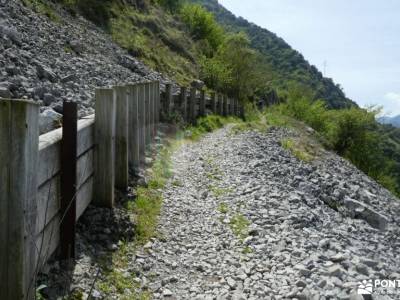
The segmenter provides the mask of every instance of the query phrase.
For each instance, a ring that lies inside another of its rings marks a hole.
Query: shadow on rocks
[[[126,202],[135,200],[134,188],[130,188],[126,193],[119,191],[116,192],[116,207],[112,209],[89,206],[77,223],[76,232],[76,257],[75,261],[59,261],[57,258],[57,252],[48,262],[39,275],[37,284],[42,295],[47,299],[60,299],[66,296],[76,295],[83,299],[88,298],[90,292],[90,299],[98,299],[102,298],[101,292],[97,291],[95,285],[96,281],[102,273],[108,266],[112,266],[113,253],[119,249],[124,242],[132,241],[134,237],[134,223],[131,216],[125,206]]]

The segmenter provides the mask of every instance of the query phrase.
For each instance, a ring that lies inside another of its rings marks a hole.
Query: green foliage
[[[170,168],[171,161],[170,159],[172,152],[178,145],[177,143],[172,143],[172,144],[165,146],[160,152],[152,167],[152,174],[147,187],[139,187],[137,190],[137,199],[129,208],[136,214],[136,242],[140,244],[146,243],[149,239],[155,235],[155,233],[162,202],[162,197],[160,189],[164,187],[168,178],[170,178],[172,174]]]
[[[223,202],[219,203],[219,204],[217,208],[219,212],[223,214],[227,214],[229,210],[229,208],[227,204]]]
[[[223,39],[224,32],[222,28],[218,25],[214,18],[214,15],[203,8],[202,6],[198,5],[185,4],[182,8],[180,14],[182,20],[188,27],[191,34],[195,40],[204,40],[210,45],[213,50],[216,50],[221,43]]]
[[[133,272],[125,272],[129,267],[130,261],[129,257],[134,256],[136,244],[132,243],[123,242],[117,252],[114,252],[111,257],[104,257],[98,258],[102,276],[95,282],[95,288],[101,291],[106,295],[106,299],[113,297],[123,300],[148,300],[152,298],[150,292],[146,291],[140,291],[140,287],[136,281],[136,274]],[[79,289],[77,294],[76,290],[73,295],[67,298],[71,300],[85,299],[84,295]]]
[[[278,106],[278,110],[282,113],[290,116],[298,120],[304,121],[306,123],[316,130],[319,131],[326,131],[329,125],[326,120],[327,120],[327,113],[328,111],[325,102],[321,100],[313,101],[314,95],[311,90],[303,86],[297,85],[292,85],[286,97],[286,102]]]
[[[38,13],[46,16],[51,20],[57,23],[61,22],[61,18],[60,17],[55,11],[51,4],[44,0],[22,0],[25,6],[29,7],[33,10]]]
[[[193,140],[197,140],[201,137],[206,133],[211,132],[217,129],[222,128],[225,124],[230,123],[237,122],[237,118],[232,117],[228,118],[226,118],[216,115],[209,115],[205,117],[203,117],[198,119],[197,122],[196,126],[192,126],[188,128],[187,128],[185,136]]]
[[[202,70],[201,75],[206,84],[213,89],[223,91],[234,97],[243,101],[247,100],[252,97],[257,89],[261,89],[265,86],[267,79],[267,73],[265,69],[261,68],[260,60],[257,52],[251,49],[248,37],[243,33],[236,33],[238,34],[227,35],[212,58],[204,57],[201,62]]]
[[[313,96],[307,88],[302,92],[301,87],[296,86],[286,94],[288,94],[286,103],[281,104],[270,109],[268,114],[284,115],[293,117],[306,123],[318,132],[325,141],[325,145],[352,162],[353,164],[396,194],[400,193],[400,180],[395,181],[397,177],[393,170],[396,165],[395,160],[385,153],[385,146],[388,139],[378,131],[379,127],[375,119],[379,111],[373,108],[367,109],[362,109],[354,107],[342,109],[328,109],[323,101],[312,101]]]
[[[201,70],[200,75],[201,77],[209,87],[215,90],[222,91],[229,85],[230,85],[232,81],[231,77],[231,70],[227,64],[226,64],[217,56],[210,58],[203,56],[200,62],[201,66]]]
[[[305,145],[293,139],[285,139],[281,141],[281,143],[282,147],[288,150],[296,157],[300,160],[307,162],[311,162],[314,158],[314,154],[309,151]]]
[[[234,16],[231,12],[226,9],[215,0],[190,0],[190,2],[201,5],[214,14],[217,21],[231,33],[241,32],[245,32],[250,40],[252,49],[256,50],[261,54],[263,59],[260,63],[269,69],[273,76],[268,82],[274,88],[278,90],[287,90],[289,81],[303,84],[309,88],[315,91],[315,99],[324,99],[330,108],[343,108],[356,105],[346,97],[340,86],[335,84],[332,79],[324,77],[322,73],[314,66],[310,65],[299,52],[291,48],[284,40],[273,33],[267,30],[249,22],[242,18]]]
[[[250,224],[250,223],[246,217],[245,217],[241,214],[238,213],[232,217],[230,221],[230,225],[231,229],[236,236],[240,239],[243,240],[247,235],[248,227]]]
[[[182,7],[183,3],[183,0],[157,0],[159,4],[171,13],[175,13],[179,11]]]
[[[225,40],[218,50],[217,57],[221,62],[221,63],[226,65],[230,71],[230,81],[228,84],[229,94],[242,101],[247,100],[253,93],[256,88],[261,85],[260,79],[263,77],[258,67],[258,59],[257,54],[250,46],[250,41],[247,36],[247,35],[241,32],[237,34],[229,35]]]

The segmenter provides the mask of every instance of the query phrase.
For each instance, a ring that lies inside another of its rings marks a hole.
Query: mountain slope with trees
[[[228,10],[219,4],[217,0],[191,0],[194,2],[202,5],[215,14],[217,21],[225,27],[228,31],[235,32],[243,31],[248,35],[251,41],[251,46],[261,53],[265,62],[271,65],[271,69],[274,75],[271,81],[271,85],[283,93],[289,88],[292,83],[301,84],[315,91],[315,99],[325,99],[330,108],[342,108],[355,105],[355,103],[346,97],[340,86],[334,83],[332,79],[324,77],[320,71],[314,66],[309,64],[304,58],[302,54],[290,47],[284,40],[268,30],[249,22],[241,17],[237,17]]]

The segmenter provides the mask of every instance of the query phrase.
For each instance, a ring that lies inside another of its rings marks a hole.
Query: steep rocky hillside
[[[111,37],[93,24],[81,17],[75,17],[63,9],[57,9],[57,20],[51,19],[43,14],[33,12],[31,8],[25,6],[20,0],[0,1],[0,97],[23,98],[33,99],[40,102],[43,106],[42,111],[51,108],[60,113],[62,109],[62,100],[71,100],[79,102],[81,115],[86,115],[93,112],[92,105],[93,94],[96,87],[107,86],[120,83],[135,82],[143,80],[160,80],[164,83],[167,79],[157,72],[153,71],[112,41]]]
[[[267,63],[271,64],[274,75],[273,82],[274,87],[278,89],[286,90],[290,82],[300,83],[312,89],[315,93],[316,98],[324,99],[333,108],[340,108],[355,105],[355,103],[347,98],[339,86],[334,83],[332,79],[323,77],[322,73],[314,66],[309,64],[302,54],[295,50],[282,39],[275,34],[267,30],[240,17],[237,17],[228,10],[219,4],[217,0],[191,0],[192,2],[199,3],[214,13],[218,21],[231,31],[243,31],[247,33],[250,38],[254,48],[260,51]]]

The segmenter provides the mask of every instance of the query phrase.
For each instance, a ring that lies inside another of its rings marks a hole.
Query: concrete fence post
[[[196,91],[197,91],[195,87],[191,87],[190,92],[189,109],[189,118],[188,118],[190,123],[195,123],[196,116],[195,113],[197,99],[196,98]]]
[[[230,98],[230,113],[233,117],[235,114],[235,100],[234,98]]]
[[[234,98],[234,115],[236,116],[240,115],[238,113],[238,102],[237,98]]]
[[[163,109],[166,116],[170,115],[171,111],[172,95],[172,84],[166,84],[165,95],[165,107]]]
[[[161,106],[161,102],[160,85],[160,81],[156,81],[156,110],[155,114],[156,130],[156,134],[157,134],[159,127],[160,120]]]
[[[223,96],[223,116],[227,116],[228,114],[228,100],[227,96]]]
[[[180,108],[183,120],[186,122],[188,121],[188,113],[187,92],[187,88],[185,87],[181,87],[180,92]]]
[[[216,93],[214,92],[212,92],[211,97],[211,110],[213,114],[217,114],[217,102]]]
[[[138,90],[138,111],[139,133],[139,150],[140,164],[144,166],[145,160],[146,138],[146,109],[145,84],[141,83],[137,86]]]
[[[37,181],[39,129],[38,122],[39,106],[31,101],[15,100],[0,100],[0,225],[0,280],[1,284],[0,293],[0,299],[11,300],[35,299],[35,265],[36,249],[35,245],[37,206],[36,198],[37,194]]]
[[[145,98],[144,96],[145,102],[145,133],[146,149],[150,146],[151,142],[151,125],[150,123],[151,117],[150,118],[151,113],[151,87],[149,82],[145,83]]]
[[[128,135],[129,131],[128,127],[129,117],[128,97],[131,98],[131,90],[124,86],[117,86],[114,87],[116,111],[115,126],[115,185],[117,188],[125,191],[128,187],[129,175],[128,162],[129,154],[129,150],[128,143],[129,139]]]
[[[156,98],[156,88],[155,81],[154,81],[150,83],[151,94],[150,103],[150,128],[151,142],[153,142],[155,135],[155,116]]]
[[[206,102],[206,97],[204,89],[203,91],[202,89],[200,94],[199,111],[199,116],[201,117],[205,116]]]
[[[114,192],[115,170],[115,117],[116,103],[113,89],[97,89],[95,95],[95,160],[94,169],[93,204],[99,206],[112,208],[114,205]]]
[[[224,109],[223,111],[224,104],[223,101],[223,96],[224,95],[220,94],[218,96],[218,114],[222,116],[223,114]]]
[[[136,84],[127,86],[128,94],[128,112],[129,116],[128,121],[128,145],[129,153],[128,155],[129,167],[133,172],[134,174],[138,174],[140,166],[140,152],[139,148],[140,140],[140,136],[139,129],[140,131],[139,116],[139,86]]]

